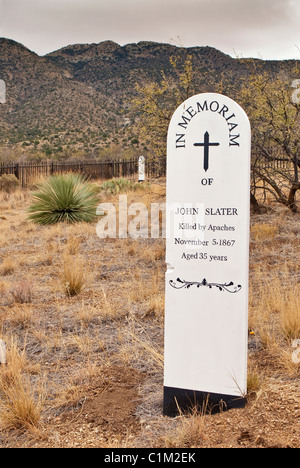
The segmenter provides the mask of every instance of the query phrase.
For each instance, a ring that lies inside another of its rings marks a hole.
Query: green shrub
[[[19,181],[14,174],[5,174],[0,177],[0,191],[5,191],[3,192],[9,193],[13,192],[19,188],[20,187],[20,183]]]
[[[99,189],[96,185],[88,182],[83,176],[75,174],[62,175],[52,176],[39,186],[37,192],[33,193],[33,197],[35,202],[29,209],[30,214],[28,218],[34,222],[42,225],[53,224],[60,222],[67,222],[71,223],[80,222],[91,222],[97,219],[96,210],[99,203],[98,193]]]
[[[108,194],[116,194],[133,190],[137,190],[137,189],[141,188],[141,185],[132,181],[128,179],[122,178],[115,178],[113,179],[105,182],[100,186],[100,190],[103,191]]]

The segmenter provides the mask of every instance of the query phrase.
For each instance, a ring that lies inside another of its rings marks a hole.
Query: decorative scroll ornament
[[[225,291],[232,294],[239,292],[242,288],[242,286],[240,285],[235,286],[233,282],[225,283],[224,284],[218,283],[208,283],[206,279],[205,278],[200,282],[194,282],[182,280],[179,278],[175,281],[172,280],[168,283],[175,289],[188,289],[194,286],[198,288],[203,287],[207,287],[211,289],[214,287],[219,289],[219,291]]]

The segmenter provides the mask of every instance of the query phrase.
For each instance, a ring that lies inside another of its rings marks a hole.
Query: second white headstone
[[[144,182],[145,180],[145,158],[144,156],[140,156],[139,159],[139,165],[138,169],[139,177],[139,182]]]

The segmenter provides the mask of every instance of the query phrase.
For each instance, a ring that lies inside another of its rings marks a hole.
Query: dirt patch
[[[83,389],[82,406],[70,414],[65,413],[62,417],[63,425],[68,426],[76,421],[77,433],[80,428],[85,429],[88,427],[89,432],[98,432],[101,436],[101,440],[111,441],[116,437],[125,437],[129,434],[133,435],[138,433],[141,427],[140,422],[136,415],[136,409],[140,402],[139,390],[144,380],[144,375],[131,368],[118,366],[110,366],[103,369],[92,384]]]
[[[135,415],[136,409],[139,403],[139,387],[144,379],[143,375],[131,368],[117,367],[109,367],[105,373],[101,376],[93,387],[88,389],[89,395],[84,406],[84,412],[87,421],[94,425],[103,427],[110,433],[126,434],[128,432],[135,432],[140,426],[139,422]]]

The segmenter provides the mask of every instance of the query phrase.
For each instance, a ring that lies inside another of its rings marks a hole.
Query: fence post
[[[14,173],[15,177],[19,180],[19,165],[17,162],[14,166]]]

